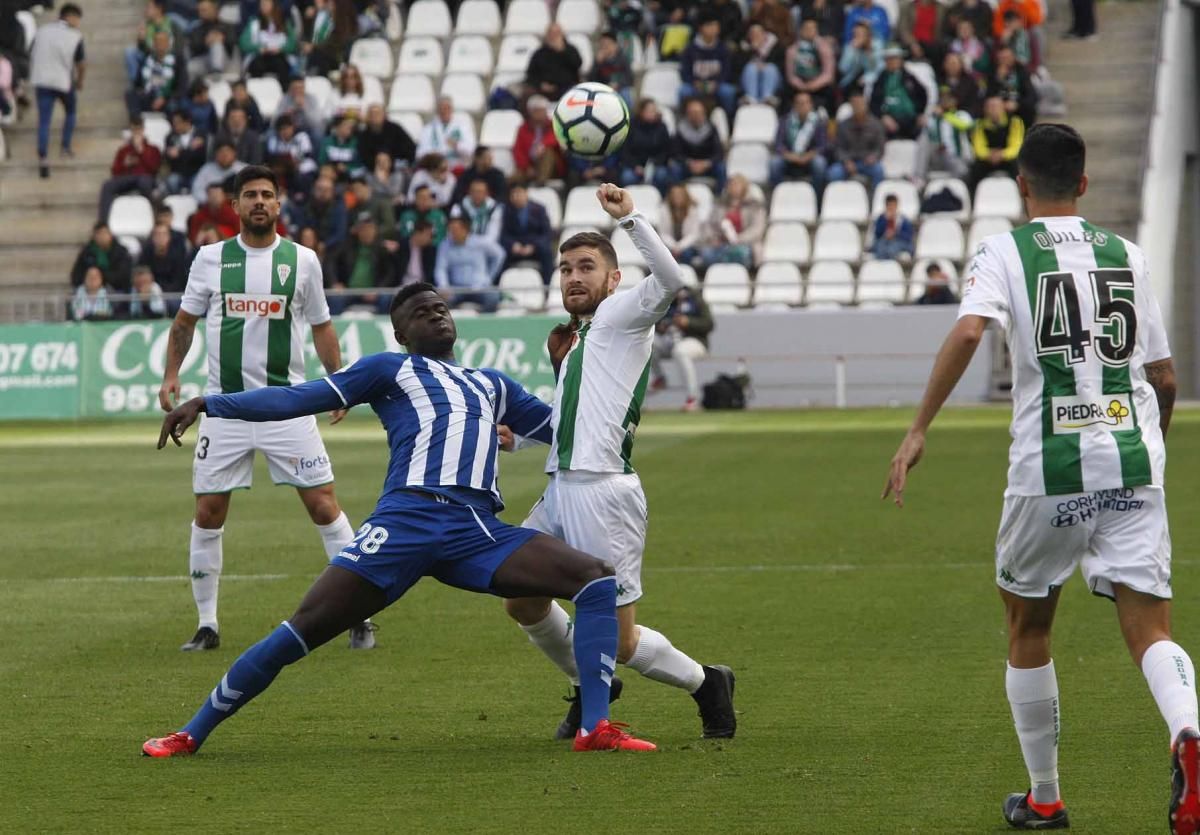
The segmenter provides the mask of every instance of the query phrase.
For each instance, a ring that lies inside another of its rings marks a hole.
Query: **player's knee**
[[[549,615],[551,602],[548,598],[514,598],[504,600],[505,609],[509,616],[523,626],[529,626],[539,623]]]
[[[227,502],[204,501],[207,497],[202,497],[197,502],[195,511],[194,522],[197,527],[203,529],[216,529],[222,527],[225,521],[228,509]]]
[[[306,496],[305,505],[313,522],[318,525],[328,525],[335,521],[341,514],[341,510],[334,493],[330,490],[314,491]]]

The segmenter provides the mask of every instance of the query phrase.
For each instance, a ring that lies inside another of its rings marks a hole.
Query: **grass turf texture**
[[[191,448],[154,452],[155,423],[0,426],[0,507],[4,507],[0,621],[0,831],[150,831],[186,828],[272,831],[541,832],[999,832],[1001,798],[1027,784],[1003,689],[1004,634],[990,556],[1006,467],[1006,414],[1000,409],[950,411],[936,424],[902,512],[877,500],[888,462],[909,417],[908,410],[648,416],[635,455],[652,512],[641,619],[702,661],[730,663],[738,673],[739,736],[734,742],[704,743],[690,698],[625,670],[627,687],[615,715],[664,748],[654,755],[574,755],[548,738],[562,715],[564,684],[493,600],[424,582],[381,616],[378,650],[349,653],[342,638],[284,672],[270,690],[219,729],[195,758],[153,762],[138,755],[142,740],[182,726],[237,654],[289,614],[324,562],[319,541],[291,489],[273,489],[260,460],[254,491],[236,494],[225,537],[226,573],[221,592],[222,648],[201,655],[177,651],[196,625],[186,578]],[[1091,598],[1076,577],[1063,594],[1055,652],[1063,703],[1061,773],[1075,831],[1125,833],[1163,830],[1168,785],[1167,734],[1140,675],[1126,656],[1109,602]],[[1184,412],[1170,436],[1170,488],[1178,600],[1193,599],[1200,584],[1197,468],[1200,464],[1200,413]],[[365,415],[323,431],[337,472],[339,497],[356,525],[371,510],[386,466],[382,434]],[[541,488],[541,452],[528,450],[501,463],[510,521],[518,522]],[[1186,604],[1177,609],[1177,639],[1200,657],[1200,617]]]

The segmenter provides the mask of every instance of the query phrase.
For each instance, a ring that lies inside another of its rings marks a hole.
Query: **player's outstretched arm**
[[[645,260],[652,278],[662,287],[663,297],[670,300],[684,285],[683,274],[669,249],[648,220],[636,211],[632,197],[628,191],[610,183],[605,183],[597,190],[597,197],[605,211],[626,231]]]
[[[925,433],[967,368],[981,340],[988,323],[986,316],[966,315],[960,318],[950,332],[939,351],[916,417],[892,460],[888,478],[880,499],[885,499],[892,494],[897,507],[903,507],[903,497],[908,471],[918,463],[924,451]]]

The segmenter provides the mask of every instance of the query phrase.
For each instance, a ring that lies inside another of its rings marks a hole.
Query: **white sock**
[[[223,561],[222,540],[223,528],[211,529],[198,528],[193,521],[191,528],[189,563],[193,595],[198,612],[199,626],[218,630],[217,612],[219,580]]]
[[[1038,668],[1024,669],[1007,666],[1006,679],[1006,690],[1022,752],[1029,774],[1033,802],[1041,804],[1052,804],[1060,800],[1057,765],[1060,725],[1058,687],[1052,659],[1047,665]]]
[[[339,551],[354,539],[354,531],[345,513],[343,511],[334,521],[326,525],[320,525],[316,526],[322,540],[325,552],[329,558],[336,556]]]
[[[1169,727],[1170,739],[1172,745],[1182,729],[1199,728],[1194,666],[1187,653],[1177,644],[1171,641],[1163,640],[1155,643],[1145,651],[1141,664],[1143,673],[1161,713]]]
[[[573,685],[579,686],[579,677],[571,634],[572,626],[569,616],[557,601],[552,601],[548,615],[536,624],[521,627],[527,634],[531,642],[547,656],[569,679]]]
[[[690,693],[695,693],[703,683],[705,676],[702,666],[685,654],[675,648],[665,636],[647,627],[639,625],[640,635],[633,655],[625,664],[650,679],[683,689]]]

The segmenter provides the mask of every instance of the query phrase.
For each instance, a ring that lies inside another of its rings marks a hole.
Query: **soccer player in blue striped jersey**
[[[384,425],[391,454],[382,496],[352,542],[335,555],[289,619],[238,658],[183,730],[143,744],[146,756],[165,757],[194,753],[216,726],[269,686],[283,668],[397,600],[424,575],[469,591],[512,597],[538,595],[573,600],[576,610],[574,650],[581,677],[583,724],[574,741],[574,750],[653,750],[655,745],[629,736],[622,725],[608,722],[609,690],[617,654],[616,580],[611,566],[540,532],[505,524],[495,517],[503,507],[497,476],[497,424],[502,421],[522,435],[549,442],[551,408],[497,370],[462,368],[454,359],[456,328],[445,301],[426,283],[403,288],[393,300],[392,319],[396,338],[409,352],[370,355],[325,378],[299,385],[193,398],[165,417],[158,448],[179,437],[201,414],[252,421],[280,420],[368,403]]]

